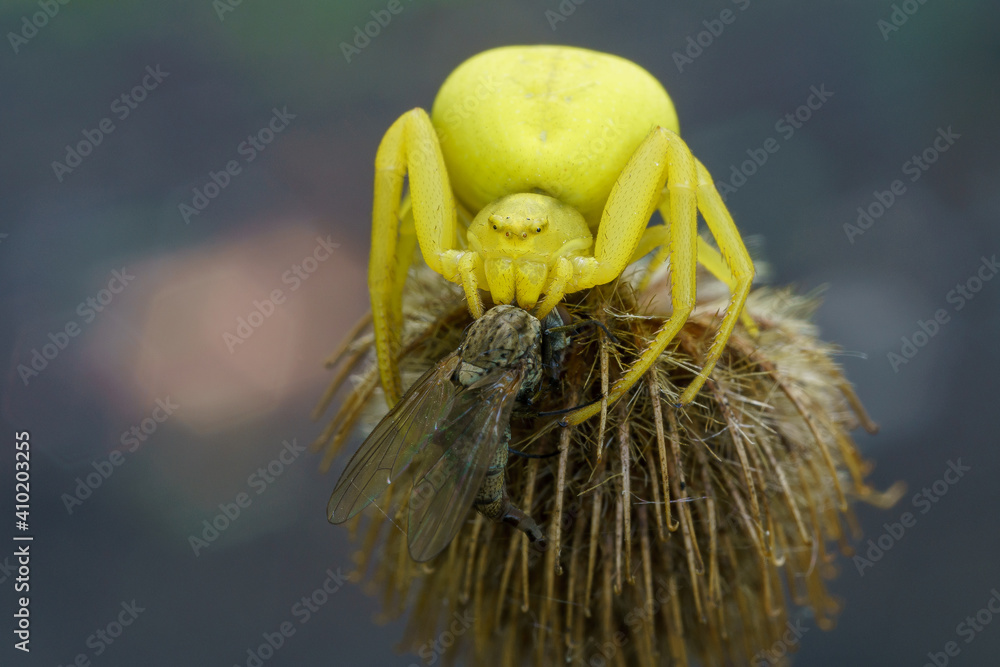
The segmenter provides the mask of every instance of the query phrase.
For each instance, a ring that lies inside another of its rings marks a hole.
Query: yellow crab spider
[[[512,46],[485,51],[462,63],[445,81],[434,102],[431,118],[419,107],[405,113],[387,131],[377,150],[369,279],[377,357],[383,389],[390,406],[401,396],[398,358],[402,291],[416,243],[428,267],[463,287],[470,312],[477,319],[485,312],[479,289],[489,290],[494,304],[516,304],[542,318],[568,294],[613,281],[632,262],[657,248],[645,278],[669,257],[673,313],[609,393],[608,403],[616,401],[644,374],[682,327],[694,305],[698,260],[730,287],[730,300],[700,372],[679,398],[682,405],[691,403],[712,370],[741,314],[755,270],[737,229],[708,172],[680,138],[674,105],[659,82],[638,65],[613,55],[564,46]],[[570,412],[565,422],[576,425],[601,410],[598,403]],[[721,256],[696,233],[699,210],[720,249]],[[655,209],[660,211],[666,225],[647,226]],[[409,196],[402,198],[404,177],[409,178]]]

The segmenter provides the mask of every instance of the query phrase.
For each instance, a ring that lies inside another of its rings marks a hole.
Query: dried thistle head
[[[894,504],[902,489],[877,494],[863,482],[868,469],[847,432],[859,425],[875,430],[833,358],[834,348],[820,341],[808,319],[817,301],[786,290],[759,289],[751,294],[746,311],[761,330],[755,338],[740,326],[695,404],[677,410],[677,398],[700,366],[716,326],[720,302],[701,303],[678,336],[631,395],[577,427],[560,427],[554,418],[514,419],[511,448],[534,453],[559,452],[549,459],[511,459],[506,475],[512,500],[537,519],[548,535],[544,545],[530,544],[523,534],[473,513],[446,551],[426,565],[410,561],[404,533],[407,488],[390,487],[382,507],[400,505],[392,522],[382,513],[367,512],[356,576],[370,573],[370,590],[382,596],[387,618],[412,610],[403,648],[452,663],[464,657],[478,665],[743,664],[754,658],[778,659],[766,652],[786,632],[790,609],[808,608],[819,627],[829,628],[838,609],[823,583],[836,573],[830,541],[849,554],[845,525],[857,532],[849,502],[858,499],[884,506]],[[669,315],[658,311],[664,285],[637,294],[626,280],[594,291],[568,306],[576,319],[600,320],[614,338],[595,327],[580,329],[562,360],[562,372],[533,406],[541,412],[573,407],[600,397]],[[458,347],[469,317],[452,287],[435,277],[417,278],[408,294],[403,349],[404,384]],[[353,367],[368,363],[315,447],[324,449],[327,468],[360,422],[384,413],[375,365],[369,359],[372,340],[362,321],[330,364],[344,363],[316,412],[322,414]]]

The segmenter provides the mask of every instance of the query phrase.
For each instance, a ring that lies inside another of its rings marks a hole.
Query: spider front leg
[[[456,207],[436,132],[425,111],[417,108],[402,115],[386,132],[376,152],[372,236],[368,283],[371,300],[376,353],[382,385],[388,405],[393,406],[401,397],[401,382],[398,363],[402,325],[402,295],[407,271],[412,260],[412,237],[415,233],[426,263],[432,269],[448,278],[447,256],[456,253]],[[401,201],[404,179],[407,175],[409,179],[409,212],[406,200]]]
[[[651,366],[685,323],[695,303],[698,250],[697,212],[700,208],[729,268],[734,283],[729,304],[702,370],[681,397],[681,405],[690,402],[700,389],[714,367],[744,305],[753,277],[752,264],[738,233],[708,174],[677,135],[662,128],[655,128],[633,154],[611,192],[602,217],[594,252],[598,265],[594,280],[595,285],[610,282],[622,272],[638,246],[652,212],[660,202],[662,187],[667,184],[665,219],[669,221],[667,251],[658,253],[661,262],[669,253],[672,291],[672,313],[640,356],[610,390],[608,402],[618,401]],[[570,424],[578,424],[600,411],[600,404],[596,403],[571,412],[564,421]]]

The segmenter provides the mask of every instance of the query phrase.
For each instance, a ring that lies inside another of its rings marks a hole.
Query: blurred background
[[[771,268],[771,282],[812,290],[826,286],[818,319],[825,338],[843,346],[842,362],[882,432],[858,437],[879,489],[904,479],[911,490],[893,510],[858,507],[862,552],[907,510],[917,519],[878,561],[861,570],[846,556],[831,588],[846,604],[833,632],[806,626],[796,665],[918,665],[956,641],[950,665],[995,665],[1000,631],[986,605],[1000,585],[998,370],[1000,212],[997,110],[1000,106],[1000,10],[995,3],[716,0],[696,3],[545,0],[497,3],[424,0],[271,3],[212,0],[69,3],[11,0],[0,5],[0,28],[6,36],[0,61],[0,346],[8,351],[2,389],[0,608],[3,618],[2,665],[70,665],[81,656],[99,665],[247,665],[251,651],[287,622],[294,629],[266,665],[411,665],[422,660],[392,651],[404,624],[375,622],[380,604],[342,577],[353,568],[347,530],[328,525],[323,510],[342,461],[326,476],[318,472],[319,457],[301,449],[320,432],[308,415],[329,378],[320,363],[367,307],[366,274],[374,152],[385,129],[406,109],[430,105],[444,77],[465,58],[493,46],[523,43],[571,44],[619,54],[649,69],[673,95],[686,141],[714,175],[739,226]],[[14,432],[31,432],[31,654],[14,651]],[[305,613],[301,599],[324,600]]]

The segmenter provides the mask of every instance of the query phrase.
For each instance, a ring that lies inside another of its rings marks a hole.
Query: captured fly
[[[448,545],[464,523],[470,506],[492,521],[507,523],[524,532],[532,541],[543,540],[543,533],[534,520],[511,502],[504,477],[508,456],[511,415],[517,402],[528,402],[538,386],[544,365],[558,364],[550,359],[565,346],[565,338],[555,340],[554,351],[542,346],[542,326],[538,319],[518,307],[503,305],[494,307],[470,325],[460,347],[422,375],[374,429],[348,463],[332,494],[326,511],[330,522],[338,524],[350,519],[376,499],[404,472],[412,473],[414,481],[408,504],[408,544],[411,557],[418,562],[430,560]]]

